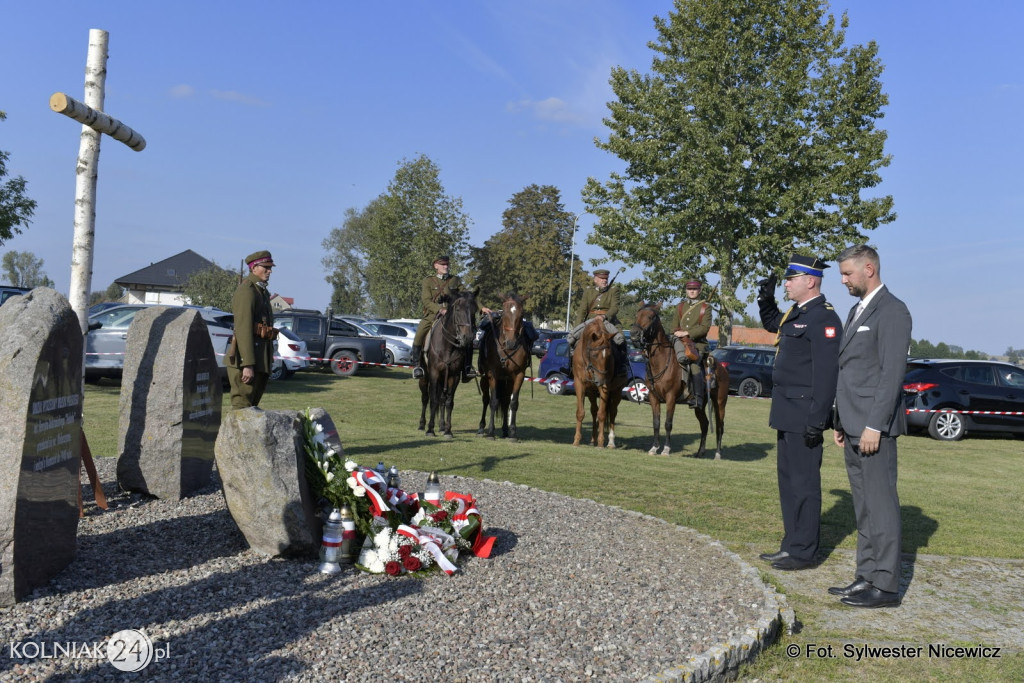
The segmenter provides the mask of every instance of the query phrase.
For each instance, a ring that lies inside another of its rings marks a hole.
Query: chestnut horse
[[[480,288],[472,292],[463,291],[453,295],[447,305],[446,312],[435,321],[430,330],[424,352],[425,374],[419,380],[422,407],[418,429],[424,430],[428,402],[430,407],[430,416],[425,435],[436,436],[434,429],[436,417],[439,429],[446,439],[452,439],[451,416],[454,405],[454,395],[460,382],[467,355],[472,353],[472,344],[475,333],[476,295]]]
[[[478,434],[494,439],[495,425],[495,413],[500,410],[502,414],[502,437],[517,441],[516,417],[519,404],[519,395],[531,358],[530,347],[523,333],[524,303],[527,297],[508,292],[503,297],[500,319],[491,318],[491,325],[486,325],[480,344],[479,361],[480,367],[483,405]],[[490,409],[489,425],[485,420]]]
[[[576,344],[572,358],[572,368],[577,400],[576,429],[573,446],[578,446],[582,437],[582,425],[584,414],[584,400],[589,398],[592,418],[592,434],[590,443],[599,447],[605,447],[605,429],[607,425],[607,448],[614,448],[614,426],[619,404],[622,398],[622,390],[627,381],[627,376],[617,372],[612,336],[606,330],[603,317],[598,316],[584,328]]]
[[[672,342],[664,330],[659,315],[661,306],[644,304],[637,313],[636,320],[631,330],[631,337],[634,343],[648,359],[647,382],[652,413],[654,436],[653,443],[648,453],[666,455],[671,453],[671,436],[676,399],[684,394],[682,369],[678,363]],[[697,381],[705,381],[709,377],[714,379],[706,384],[708,401],[693,408],[701,429],[700,445],[695,457],[702,457],[706,451],[706,441],[709,425],[707,403],[712,404],[715,421],[716,443],[715,459],[721,459],[721,448],[729,386],[727,370],[716,362],[713,356],[708,355],[705,367],[706,376]],[[665,440],[663,449],[660,442],[661,403],[666,403]]]

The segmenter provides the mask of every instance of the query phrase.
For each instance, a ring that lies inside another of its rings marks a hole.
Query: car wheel
[[[338,351],[331,358],[331,368],[334,373],[339,376],[346,377],[353,375],[356,371],[358,367],[358,362],[357,358],[352,352],[346,351]]]
[[[548,376],[546,385],[548,392],[553,395],[562,395],[565,391],[565,384],[568,379],[566,375],[556,372]]]
[[[395,358],[392,352],[386,349],[384,356],[384,364],[389,365],[395,365]]]
[[[632,379],[626,389],[628,393],[629,399],[637,403],[647,402],[649,390],[645,382],[639,379]]]
[[[278,380],[282,379],[286,376],[283,363],[276,363],[271,367],[270,378],[272,380]]]
[[[949,441],[955,441],[959,440],[964,436],[966,429],[965,421],[963,415],[956,413],[949,413],[941,412],[933,415],[929,422],[928,429],[930,436],[935,439]]]
[[[761,395],[762,387],[760,382],[753,377],[743,378],[738,387],[738,395],[745,397],[758,397]]]

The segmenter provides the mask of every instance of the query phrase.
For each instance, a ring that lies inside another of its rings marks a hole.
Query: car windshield
[[[91,323],[97,322],[102,324],[103,328],[125,328],[129,326],[135,315],[140,309],[136,308],[116,308],[100,312],[90,318]]]

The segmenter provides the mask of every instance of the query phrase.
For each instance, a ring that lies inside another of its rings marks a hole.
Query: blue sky
[[[554,0],[393,2],[5,2],[1,11],[5,37],[0,43],[0,106],[9,116],[0,126],[0,148],[11,153],[8,171],[25,177],[38,208],[31,227],[0,249],[35,252],[60,291],[68,292],[73,224],[74,171],[81,125],[48,110],[48,97],[58,90],[81,99],[89,28],[110,31],[105,110],[145,135],[149,147],[139,154],[106,137],[100,157],[93,290],[101,290],[121,276],[188,248],[228,267],[258,248],[270,248],[277,264],[270,286],[300,306],[323,308],[331,295],[320,262],[321,242],[349,207],[361,208],[385,189],[400,162],[424,153],[439,165],[447,193],[462,197],[476,247],[497,231],[509,197],[531,183],[556,185],[568,210],[581,212],[580,191],[588,175],[603,179],[622,164],[593,145],[594,136],[603,138],[610,67],[617,65],[646,71],[652,62],[653,15],[667,15],[671,0]],[[879,190],[893,195],[899,218],[869,236],[881,252],[883,280],[909,305],[915,321],[913,336],[997,354],[1024,346],[1022,192],[1024,65],[1018,32],[1024,21],[1024,2],[1004,1],[849,0],[831,7],[850,14],[849,42],[878,42],[890,104],[880,125],[889,132],[887,151],[895,157]],[[824,293],[844,314],[854,302],[831,269],[826,276]],[[600,249],[583,244],[594,220],[583,214],[576,244],[587,265],[605,260]]]

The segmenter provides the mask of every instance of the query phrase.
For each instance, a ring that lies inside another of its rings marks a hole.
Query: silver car
[[[415,335],[415,330],[410,331],[407,327],[391,323],[369,320],[358,322],[354,321],[350,318],[346,318],[346,320],[370,336],[378,336],[385,339],[386,346],[384,362],[389,365],[411,363],[411,352],[412,342]]]
[[[99,311],[88,318],[90,329],[86,337],[85,378],[91,380],[106,377],[120,377],[123,370],[128,330],[135,316],[139,311],[156,304],[124,304]],[[211,308],[188,307],[198,311],[206,324],[222,377],[227,377],[224,365],[224,355],[233,332],[233,318],[231,313]]]

